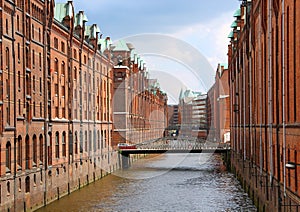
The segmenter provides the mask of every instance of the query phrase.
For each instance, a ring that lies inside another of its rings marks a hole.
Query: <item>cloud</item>
[[[214,68],[217,67],[217,63],[227,63],[227,47],[229,43],[229,39],[227,37],[231,29],[230,26],[233,20],[232,15],[234,11],[230,11],[222,14],[209,21],[205,22],[200,22],[196,24],[190,25],[183,28],[172,34],[171,35],[175,37],[183,40],[189,43],[200,51],[204,55]]]

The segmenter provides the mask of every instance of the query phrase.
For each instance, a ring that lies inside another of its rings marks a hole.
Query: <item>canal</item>
[[[238,181],[234,178],[233,174],[229,173],[223,163],[220,155],[212,154],[191,154],[185,155],[173,154],[165,154],[136,161],[133,166],[126,170],[120,170],[65,197],[39,210],[40,212],[45,211],[119,211],[226,211],[257,211],[248,195],[243,191]]]

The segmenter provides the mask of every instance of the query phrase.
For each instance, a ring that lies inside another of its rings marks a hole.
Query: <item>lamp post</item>
[[[289,169],[296,169],[296,166],[300,166],[300,164],[298,164],[294,162],[287,162],[285,165],[286,168]]]

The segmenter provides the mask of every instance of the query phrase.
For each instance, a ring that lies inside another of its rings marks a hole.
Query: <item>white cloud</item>
[[[227,47],[229,43],[229,39],[227,37],[230,31],[230,25],[234,19],[232,15],[235,11],[229,11],[231,12],[224,13],[217,16],[209,21],[204,23],[202,22],[194,25],[190,25],[183,28],[172,34],[172,36],[176,37],[185,41],[189,43],[199,50],[207,59],[211,64],[213,68],[216,68],[218,63],[227,63]]]

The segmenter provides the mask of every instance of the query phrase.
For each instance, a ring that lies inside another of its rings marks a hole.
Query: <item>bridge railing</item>
[[[163,149],[167,150],[178,149],[184,150],[201,149],[230,149],[230,145],[228,144],[224,144],[208,142],[200,142],[196,139],[192,140],[183,139],[181,140],[161,139],[154,142],[144,144],[140,145],[137,146],[138,149]]]

